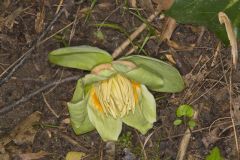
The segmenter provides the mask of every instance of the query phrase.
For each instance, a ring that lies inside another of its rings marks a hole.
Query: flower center
[[[93,102],[95,106],[99,111],[103,111],[106,115],[110,115],[114,117],[115,118],[122,117],[128,114],[130,110],[131,111],[134,112],[136,104],[138,103],[138,98],[139,84],[131,81],[122,75],[118,74],[114,76],[107,80],[102,81],[94,85],[92,95]]]

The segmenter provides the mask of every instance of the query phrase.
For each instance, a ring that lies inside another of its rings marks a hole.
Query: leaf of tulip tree
[[[88,103],[88,108],[87,106],[89,118],[92,123],[95,127],[98,132],[103,140],[106,141],[117,141],[122,129],[122,121],[119,119],[115,119],[111,116],[107,116],[103,113],[101,113],[96,109],[94,108],[93,104],[90,99]]]
[[[175,0],[174,4],[173,5],[169,10],[165,12],[165,14],[174,18],[177,22],[185,24],[193,24],[206,26],[208,28],[218,36],[225,44],[229,43],[225,28],[225,26],[220,24],[218,18],[218,14],[221,10],[222,11],[227,14],[233,25],[235,31],[236,31],[238,38],[240,38],[240,14],[239,10],[240,6],[240,1],[238,0],[193,0]]]
[[[163,87],[164,83],[162,77],[158,75],[150,69],[145,66],[140,64],[138,67],[124,74],[130,79],[139,82],[139,83],[147,85],[150,88],[158,88]]]
[[[130,61],[141,67],[142,66],[145,68],[147,68],[157,76],[161,78],[163,81],[163,85],[161,86],[155,87],[148,85],[150,86],[147,85],[148,88],[154,91],[163,92],[171,92],[171,93],[175,92],[179,92],[183,90],[184,88],[184,83],[182,78],[177,69],[176,69],[172,66],[164,62],[154,58],[144,56],[136,55],[132,55],[134,56],[130,56],[121,58],[121,59]],[[136,78],[138,78],[137,82],[144,78],[145,75],[141,74],[140,74],[135,77]]]
[[[143,114],[146,119],[151,123],[157,122],[156,121],[156,102],[154,97],[148,90],[144,85],[141,85],[142,97],[142,101],[141,99],[142,104]]]
[[[130,126],[136,129],[142,133],[142,134],[146,134],[148,130],[152,128],[153,124],[148,121],[145,117],[143,113],[143,107],[145,106],[137,105],[135,108],[134,114],[133,112],[129,112],[126,116],[122,118],[123,122],[129,126]]]
[[[95,128],[90,121],[88,117],[87,108],[87,97],[84,96],[84,93],[83,88],[84,88],[82,79],[79,79],[76,86],[73,97],[71,101],[67,103],[70,116],[71,124],[75,133],[77,134],[81,134],[94,130]]]
[[[51,62],[58,65],[66,67],[81,69],[86,70],[90,70],[94,67],[100,64],[112,62],[112,56],[107,52],[103,50],[96,47],[87,46],[85,45],[81,45],[83,46],[67,47],[58,49],[53,51],[49,53],[48,57],[50,62]]]

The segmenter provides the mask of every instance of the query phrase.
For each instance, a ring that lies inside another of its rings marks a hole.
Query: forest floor
[[[180,153],[184,153],[187,160],[202,160],[207,156],[213,147],[217,146],[225,159],[233,160],[237,159],[236,141],[240,138],[234,135],[239,135],[239,113],[240,73],[231,69],[231,49],[222,45],[215,35],[203,27],[197,26],[177,24],[171,36],[171,41],[165,41],[161,39],[170,29],[166,28],[169,19],[160,13],[130,45],[123,54],[135,46],[135,50],[132,54],[140,54],[163,60],[172,64],[179,70],[184,79],[186,86],[184,91],[176,94],[162,93],[153,93],[157,103],[157,121],[154,126],[146,135],[142,135],[134,129],[124,125],[119,140],[114,143],[104,143],[96,131],[79,136],[75,135],[69,123],[69,116],[66,104],[71,99],[76,83],[76,79],[63,81],[67,78],[78,75],[82,77],[87,73],[79,70],[64,68],[48,63],[48,53],[52,50],[67,46],[88,45],[99,47],[111,53],[127,39],[129,35],[137,29],[154,12],[139,3],[136,8],[125,1],[100,0],[95,4],[88,1],[48,1],[17,1],[5,0],[0,6],[0,72],[1,76],[0,93],[0,160],[15,159],[32,159],[51,160],[65,159],[66,154],[71,151],[83,152],[86,156],[82,159],[91,160],[105,159],[128,160],[148,159],[153,160],[174,160]],[[188,139],[185,133],[188,129],[187,118],[182,125],[176,126],[173,123],[176,118],[176,109],[183,104],[187,104],[192,106],[196,112],[195,118],[196,126],[191,130]],[[16,67],[15,72],[10,76],[11,67]],[[230,101],[234,107],[234,112],[230,112]],[[183,139],[189,141],[182,146],[180,144]],[[51,87],[42,88],[51,83]],[[7,81],[2,82],[7,75]],[[228,89],[232,87],[232,94]]]

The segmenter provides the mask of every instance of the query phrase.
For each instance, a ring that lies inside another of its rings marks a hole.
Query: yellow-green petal
[[[86,70],[90,70],[96,66],[100,64],[112,62],[112,56],[107,52],[103,50],[96,47],[86,46],[87,45],[83,45],[81,46],[67,47],[58,49],[53,51],[49,53],[48,57],[50,62],[51,62],[58,65],[66,67],[81,69]]]
[[[71,101],[67,103],[70,116],[71,125],[74,131],[77,135],[85,133],[91,131],[95,129],[91,122],[89,120],[87,110],[87,102],[88,98],[85,95],[84,91],[84,87],[83,80],[81,79],[79,79],[76,86],[73,97]]]
[[[152,128],[153,126],[153,124],[148,121],[145,117],[143,113],[143,109],[142,106],[138,105],[137,105],[135,109],[134,114],[133,112],[129,112],[129,114],[122,118],[122,121],[129,126],[130,126],[136,129],[142,133],[142,134],[146,134],[148,130]]]
[[[145,117],[148,121],[148,122],[152,123],[156,122],[156,102],[154,97],[148,90],[144,85],[141,85],[142,97],[141,103],[143,111],[144,118]]]
[[[70,119],[72,127],[74,131],[77,135],[86,133],[91,131],[95,129],[95,128],[90,121],[88,116],[87,109],[87,99],[83,99],[85,100],[80,101],[77,103],[70,103],[72,102],[67,103],[70,116]]]
[[[77,83],[73,96],[71,101],[72,103],[76,103],[83,100],[84,96],[84,86],[82,78],[81,80],[80,78],[77,82]]]
[[[93,103],[90,98],[87,106],[88,114],[90,120],[95,127],[101,137],[104,141],[117,141],[122,129],[122,122],[120,119],[116,119],[111,116],[108,116],[96,109]]]

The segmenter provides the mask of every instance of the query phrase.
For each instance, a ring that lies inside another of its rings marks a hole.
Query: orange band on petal
[[[92,90],[92,94],[91,97],[94,105],[98,111],[103,112],[103,109],[97,96],[95,90]]]
[[[136,82],[132,82],[133,90],[134,97],[136,105],[138,102],[138,94],[137,90],[140,88],[140,84]]]

